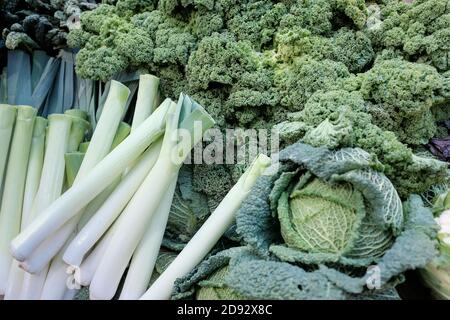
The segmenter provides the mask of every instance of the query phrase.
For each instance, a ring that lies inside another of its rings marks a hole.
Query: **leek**
[[[108,110],[98,123],[72,188],[68,190],[50,206],[11,243],[11,251],[17,260],[23,261],[30,257],[33,251],[41,245],[41,249],[45,254],[36,249],[35,255],[40,262],[34,265],[45,265],[59,251],[74,229],[73,223],[67,224],[65,234],[51,235],[60,228],[65,230],[63,225],[79,213],[89,202],[109,185],[117,175],[111,175],[111,167],[120,169],[119,163],[129,156],[129,145],[125,145],[125,152],[118,150],[116,157],[112,153],[110,161],[106,161],[106,165],[100,161],[109,153],[111,145],[123,114],[124,106],[128,98],[129,90],[119,82],[112,82],[112,88],[108,97],[105,108]],[[138,143],[130,143],[131,147],[141,147]],[[98,163],[101,170],[92,170]],[[47,246],[45,242],[46,238],[53,245]]]
[[[149,117],[153,112],[156,106],[159,85],[160,79],[152,75],[146,74],[148,75],[141,75],[140,77],[138,93],[135,110],[132,123],[132,129],[133,131]]]
[[[115,181],[103,191],[92,201],[88,205],[85,209],[78,224],[79,228],[83,227],[92,217],[98,210],[110,195],[115,189],[121,180],[120,176],[115,179]],[[112,143],[111,150],[118,146],[129,134],[131,130],[131,126],[124,122],[121,122],[117,131],[114,139]]]
[[[16,117],[16,108],[10,105],[0,104],[0,159],[0,204],[2,197],[2,190],[4,174],[5,173],[9,150],[10,145]]]
[[[29,216],[30,216],[34,199],[38,190],[42,171],[44,158],[45,140],[47,124],[48,123],[47,119],[41,117],[37,117],[34,125],[32,141],[27,170],[27,174],[25,186],[22,213],[21,231],[29,222]]]
[[[148,287],[159,252],[163,238],[172,202],[176,187],[177,179],[174,179],[155,214],[152,218],[143,238],[140,242],[133,255],[120,296],[119,300],[137,300],[144,294]]]
[[[19,106],[17,109],[17,116],[8,159],[3,195],[0,212],[0,295],[4,295],[12,258],[8,249],[10,241],[16,236],[20,229],[23,200],[25,185],[26,174],[36,113],[36,109],[28,106]]]
[[[64,157],[68,147],[72,121],[72,117],[60,114],[56,114],[48,116],[48,130],[44,160],[38,191],[34,200],[29,218],[31,224],[54,200],[60,196],[63,190],[63,186],[65,173],[65,161]],[[32,300],[39,299],[47,274],[48,268],[44,266],[44,268],[36,269],[26,261],[20,264],[23,269],[28,272],[24,277],[21,294],[22,299]]]
[[[78,150],[80,144],[84,139],[86,133],[90,127],[90,123],[86,120],[82,118],[83,114],[72,112],[68,112],[74,110],[69,110],[64,113],[72,118],[72,126],[69,138],[68,148],[67,152],[74,152]]]
[[[213,127],[214,121],[201,106],[193,102],[186,96],[182,94],[177,104],[172,104],[167,119],[166,130],[161,151],[158,160],[117,221],[117,228],[114,233],[108,247],[92,280],[90,287],[90,294],[92,299],[111,299],[117,290],[120,280],[129,262],[134,251],[145,233],[145,229],[158,207],[161,200],[167,192],[169,187],[178,174],[179,169],[195,144],[201,140],[202,136],[194,137],[194,123],[201,122],[203,131]],[[180,136],[179,123],[184,121],[190,134],[189,139]],[[132,234],[128,230],[133,230]]]
[[[38,189],[42,170],[44,154],[45,136],[47,124],[47,120],[38,116],[35,121],[30,153],[27,168],[27,173],[25,185],[23,205],[21,219],[21,229],[22,231],[29,221],[29,217],[31,212],[33,202]],[[5,295],[5,299],[10,300],[15,300],[20,298],[24,274],[24,271],[19,267],[19,263],[15,260],[11,264]]]
[[[120,214],[132,197],[156,162],[161,148],[162,139],[159,139],[158,142],[154,143],[140,158],[138,163],[123,179],[107,200],[103,204],[96,213],[79,232],[66,251],[64,255],[64,261],[73,266],[80,266],[83,258],[108,229]]]
[[[94,200],[93,202],[104,195],[103,201],[98,201],[102,206],[94,206],[90,204],[78,225],[81,230],[69,246],[64,256],[64,261],[72,266],[79,267],[85,254],[89,251],[106,231],[122,211],[154,164],[159,154],[161,143],[155,143],[138,160],[139,164],[132,174],[128,174],[129,168],[124,171],[125,181],[121,182],[119,179]],[[140,75],[139,89],[131,131],[135,131],[153,112],[155,102],[159,84],[159,79],[150,75]],[[83,228],[88,222],[89,226]]]
[[[78,152],[74,152],[72,153],[67,153],[65,154],[66,174],[66,181],[69,186],[73,185],[74,180],[83,160],[85,153]]]
[[[44,267],[58,252],[70,236],[74,229],[71,221],[64,227],[49,238],[44,241],[29,258],[26,262],[30,272],[35,272],[44,268]],[[104,117],[100,119],[97,130],[97,135],[92,138],[97,144],[102,140],[106,143],[110,144],[110,148],[113,148],[122,142],[125,137],[130,133],[130,125],[123,123],[119,124],[116,134],[114,135],[105,131],[101,134],[98,134],[99,131],[109,127],[107,124],[117,127],[116,123],[120,115],[116,109],[111,109],[110,104],[105,107],[105,113]],[[87,215],[86,218],[89,219],[88,215],[92,215],[94,213],[104,200],[104,193],[111,192],[110,189],[114,187],[117,182],[115,181],[89,204],[86,208],[82,210],[82,213]],[[79,179],[86,156],[85,156],[76,176],[74,183]],[[97,151],[92,148],[90,152],[91,155]],[[95,159],[95,156],[91,156],[91,159]],[[116,180],[121,178],[119,176]]]
[[[148,290],[141,298],[145,300],[158,300],[169,299],[172,293],[175,280],[184,276],[193,270],[206,256],[235,220],[235,214],[239,208],[242,202],[248,195],[251,189],[254,185],[258,177],[260,177],[271,162],[270,158],[264,155],[259,155],[250,167],[246,171],[225,197],[216,209],[188,243],[181,252],[169,266],[157,279]]]
[[[83,286],[89,286],[100,263],[102,258],[108,247],[110,241],[114,232],[114,226],[108,230],[108,231],[97,244],[90,254],[83,261],[79,267],[70,267],[73,271],[75,280],[77,283]]]
[[[80,144],[78,151],[85,154],[87,152],[90,142],[88,141],[86,142],[84,142]]]

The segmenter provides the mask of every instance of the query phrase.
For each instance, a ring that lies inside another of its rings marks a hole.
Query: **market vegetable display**
[[[403,204],[389,180],[377,170],[378,163],[373,162],[369,154],[360,149],[342,149],[332,152],[324,148],[316,148],[297,142],[280,153],[281,169],[273,175],[260,177],[237,213],[237,231],[246,247],[229,249],[212,256],[185,278],[177,282],[176,297],[182,298],[196,293],[198,299],[224,298],[275,299],[351,299],[360,294],[376,299],[389,291],[391,295],[401,273],[407,269],[423,267],[435,256],[435,239],[437,228],[430,209],[426,208],[419,196],[412,196]],[[372,278],[371,270],[377,270],[378,278]],[[192,286],[197,283],[200,287],[196,290]],[[376,280],[371,288],[371,279]]]
[[[448,0],[355,0],[116,0],[112,1],[0,1],[0,25],[4,42],[0,43],[0,294],[6,299],[125,299],[365,299],[372,300],[409,298],[402,287],[416,269],[424,290],[434,298],[449,299],[449,233],[448,198],[450,146],[450,68],[448,64],[449,4]],[[244,130],[254,132],[258,145],[253,155],[251,138]],[[214,154],[216,158],[226,153],[226,160],[205,161]],[[204,163],[192,163],[199,154]]]
[[[402,197],[426,191],[431,185],[443,183],[446,178],[446,166],[427,157],[415,157],[413,149],[434,137],[447,137],[447,129],[439,126],[439,121],[449,119],[447,113],[449,80],[445,69],[437,68],[426,59],[418,59],[401,46],[392,52],[380,44],[378,40],[389,39],[391,32],[397,35],[389,17],[397,12],[404,12],[405,25],[423,26],[432,29],[433,16],[446,16],[446,0],[416,1],[411,4],[388,0],[375,3],[336,1],[201,1],[146,1],[138,3],[122,0],[115,5],[100,5],[97,9],[81,14],[81,29],[72,30],[69,36],[69,45],[82,48],[77,57],[77,73],[90,79],[105,80],[125,69],[145,68],[161,78],[162,90],[165,96],[176,97],[182,92],[187,92],[208,109],[221,128],[236,127],[269,128],[275,125],[280,131],[282,142],[287,145],[296,141],[327,118],[334,121],[342,104],[350,108],[347,122],[351,128],[348,138],[338,147],[360,147],[377,156],[386,168],[385,172]],[[231,187],[236,180],[232,167],[218,166],[212,169],[204,166],[193,166],[192,190],[206,196],[211,212],[227,193],[221,186]],[[443,17],[438,27],[443,30],[448,27]],[[311,114],[307,109],[330,109]],[[430,19],[417,14],[423,10],[427,11]],[[333,95],[330,91],[344,90]]]

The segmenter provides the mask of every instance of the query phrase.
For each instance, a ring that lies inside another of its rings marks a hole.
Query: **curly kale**
[[[144,13],[133,17],[132,20],[136,26],[143,28],[148,34],[152,36],[155,44],[154,53],[154,63],[160,65],[175,64],[186,65],[191,51],[196,43],[196,37],[190,33],[186,24],[173,18],[158,10],[153,11]]]
[[[198,49],[191,55],[187,68],[187,75],[190,81],[190,86],[195,90],[206,90],[211,87],[213,88],[219,85],[232,85],[238,81],[245,72],[256,70],[258,63],[257,58],[253,51],[247,42],[240,41],[236,41],[232,35],[216,33],[209,37],[204,38],[198,45]]]
[[[275,85],[282,95],[281,104],[289,110],[296,111],[302,110],[304,105],[312,94],[320,90],[330,90],[342,79],[350,76],[348,69],[344,64],[330,60],[316,60],[306,56],[301,58],[294,60],[292,64],[276,66],[275,73]]]
[[[154,69],[156,65],[163,67],[171,65],[183,65],[187,63],[191,51],[196,43],[196,39],[189,31],[186,24],[169,17],[159,10],[147,11],[155,7],[155,3],[151,1],[131,1],[133,5],[131,11],[129,3],[119,1],[116,6],[103,4],[93,11],[83,14],[81,18],[81,29],[76,29],[69,34],[69,44],[73,46],[82,45],[86,53],[77,57],[77,72],[83,77],[97,80],[108,81],[117,72],[132,68]],[[102,54],[107,52],[109,56],[117,57],[116,61],[109,61],[113,64],[106,68]],[[92,57],[87,57],[92,51]]]
[[[401,142],[415,145],[425,143],[436,134],[437,126],[431,108],[436,105],[442,104],[449,99],[448,94],[449,80],[442,76],[432,67],[422,64],[412,63],[397,59],[378,62],[373,68],[361,76],[361,86],[360,91],[365,100],[376,104],[380,107],[371,109],[375,114],[376,124],[382,128],[394,131]],[[382,116],[376,115],[377,111],[382,112]]]
[[[377,125],[370,114],[373,107],[365,101],[359,92],[349,92],[342,90],[324,92],[320,91],[311,96],[302,111],[291,115],[291,123],[300,123],[293,128],[302,127],[304,134],[297,137],[297,139],[303,138],[310,143],[312,138],[318,141],[315,145],[323,145],[330,148],[345,147],[358,147],[376,156],[384,167],[384,171],[394,184],[401,196],[406,197],[411,193],[421,193],[427,190],[431,185],[444,182],[448,177],[446,164],[430,158],[415,156],[410,148],[401,142],[393,132],[384,129]]]
[[[450,7],[447,0],[429,0],[427,1],[415,1],[410,4],[402,4],[397,1],[387,1],[382,10],[383,19],[379,29],[371,31],[371,36],[375,43],[381,48],[394,49],[398,49],[405,58],[414,62],[420,62],[430,64],[442,71],[450,70],[449,59],[449,49],[448,41],[450,34]]]
[[[269,128],[270,124],[270,120],[274,111],[278,109],[281,98],[280,94],[274,86],[274,76],[272,71],[263,69],[255,72],[244,73],[232,89],[228,98],[225,104],[226,108],[225,111],[229,118],[235,118],[238,125],[246,127],[250,126],[254,128]]]
[[[110,2],[82,15],[81,28],[72,30],[69,35],[69,45],[82,48],[78,56],[77,71],[84,78],[107,80],[120,71],[144,69],[161,78],[161,94],[173,98],[186,91],[201,103],[215,119],[220,130],[233,127],[279,129],[283,146],[302,140],[331,148],[358,147],[377,157],[384,167],[383,171],[392,182],[404,200],[412,192],[419,193],[448,178],[445,164],[423,156],[414,155],[413,150],[435,136],[446,137],[445,128],[438,129],[438,123],[448,119],[449,75],[444,73],[446,66],[449,14],[445,0],[416,1],[412,4],[397,0],[384,0],[366,4],[363,0],[300,0],[290,1],[254,0],[123,0]],[[195,191],[206,196],[210,209],[215,206],[231,185],[233,171],[226,167],[200,166],[193,169],[197,174],[192,178]]]
[[[249,1],[242,5],[242,10],[241,10],[227,21],[227,29],[236,36],[237,40],[243,40],[251,42],[254,48],[258,50],[272,43],[275,31],[276,31],[280,23],[281,18],[287,13],[287,7],[282,3],[277,3],[275,4],[271,1],[264,0],[266,1]]]

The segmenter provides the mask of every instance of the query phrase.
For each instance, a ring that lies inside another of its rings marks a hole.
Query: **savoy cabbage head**
[[[313,264],[328,262],[339,262],[345,265],[361,266],[374,262],[391,246],[394,239],[402,230],[404,221],[402,203],[394,187],[384,174],[378,171],[379,163],[363,150],[354,148],[345,148],[334,152],[324,148],[317,148],[299,142],[287,148],[280,153],[281,167],[277,174],[268,178],[268,192],[259,197],[267,203],[264,212],[267,223],[273,226],[273,219],[280,225],[277,235],[281,235],[282,241],[274,241],[273,232],[266,233],[253,230],[263,225],[254,223],[256,211],[246,208],[247,202],[242,206],[237,218],[238,231],[247,243],[252,244],[261,254],[266,256],[270,253],[285,261]]]
[[[279,168],[275,174],[261,176],[237,214],[237,231],[244,246],[223,251],[208,258],[191,273],[176,283],[175,298],[195,297],[199,299],[210,298],[247,299],[391,299],[398,298],[394,288],[401,281],[403,272],[424,266],[436,256],[436,237],[437,227],[430,209],[425,207],[420,197],[413,195],[403,203],[388,178],[380,170],[380,164],[362,149],[349,148],[332,151],[322,147],[318,148],[302,143],[297,143],[281,151]]]

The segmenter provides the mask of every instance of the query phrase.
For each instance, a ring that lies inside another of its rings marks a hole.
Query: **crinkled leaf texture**
[[[317,262],[313,268],[307,267],[282,261],[276,257],[266,254],[262,256],[251,246],[233,248],[222,251],[206,259],[188,275],[176,281],[173,299],[187,299],[195,297],[205,299],[291,299],[312,300],[335,299],[366,300],[396,300],[400,298],[394,287],[403,280],[402,273],[408,270],[422,268],[430,262],[437,254],[435,238],[438,228],[433,219],[431,211],[425,207],[420,197],[413,194],[405,204],[405,220],[404,229],[396,239],[394,243],[379,260],[377,264],[372,265],[367,268],[343,266],[338,263],[324,264]]]
[[[386,300],[399,299],[397,292],[390,286],[377,290],[365,290],[365,278],[353,277],[337,270],[321,265],[315,271],[307,271],[298,266],[272,259],[261,258],[250,247],[238,247],[229,249],[212,256],[204,261],[192,272],[185,277],[177,280],[175,284],[175,292],[171,298],[176,299],[187,299],[195,297],[199,299],[240,299],[297,300],[326,300],[359,299]]]
[[[355,148],[348,148],[332,151],[322,147],[317,148],[303,143],[297,143],[283,150],[280,154],[280,170],[272,176],[261,177],[241,207],[237,215],[237,232],[240,233],[245,243],[250,245],[262,256],[268,256],[272,253],[283,261],[310,264],[318,264],[328,262],[338,262],[342,264],[356,266],[365,266],[376,261],[391,246],[395,236],[401,232],[404,220],[401,200],[392,184],[385,175],[377,171],[379,163],[363,150]],[[297,221],[293,218],[291,205],[297,206],[296,210],[304,215]],[[298,197],[297,203],[292,201]]]
[[[234,292],[236,297],[250,299],[344,299],[347,293],[340,288],[340,284],[355,294],[361,291],[361,279],[353,278],[337,271],[323,266],[315,272],[308,272],[296,266],[273,260],[264,259],[255,254],[249,247],[239,247],[223,251],[202,262],[196,269],[185,277],[176,281],[173,299],[180,299],[192,297],[194,293],[193,287],[197,284],[201,286],[208,285]],[[207,279],[218,270],[222,270],[226,265],[228,272],[223,275],[222,281],[214,277],[215,283],[208,283]],[[204,290],[202,287],[196,290]]]

